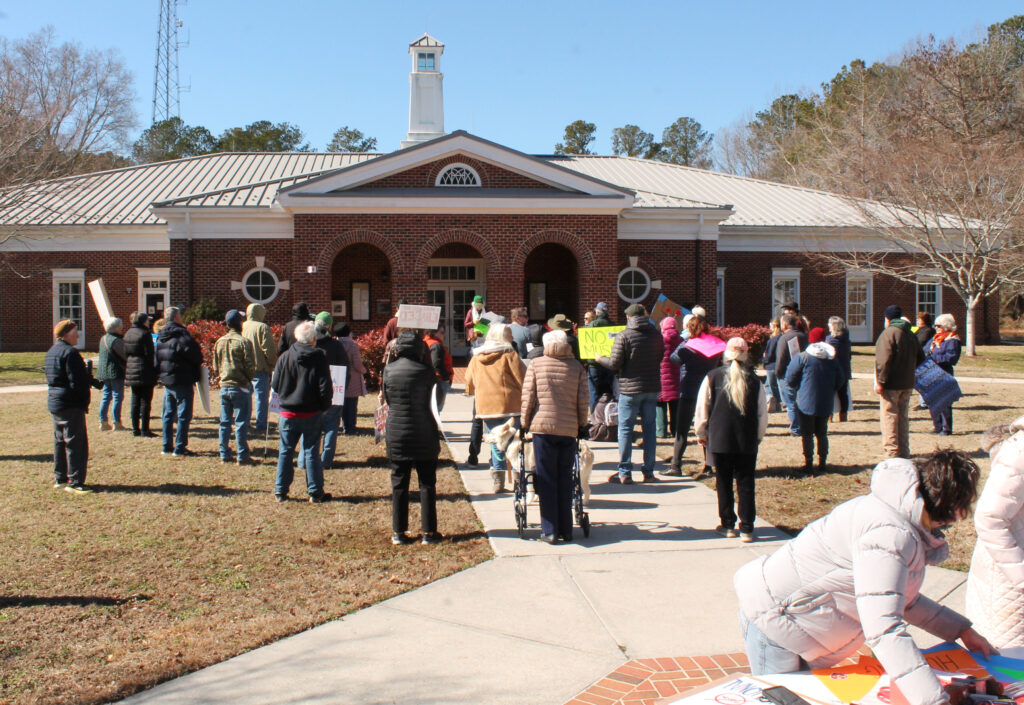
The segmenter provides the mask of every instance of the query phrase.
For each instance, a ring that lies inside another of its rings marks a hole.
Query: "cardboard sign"
[[[791,360],[798,357],[801,351],[799,341],[795,335],[787,341],[787,345]]]
[[[599,357],[608,357],[611,353],[615,336],[620,332],[625,330],[625,326],[606,326],[593,328],[579,328],[577,332],[581,359],[595,359]]]
[[[670,316],[675,318],[677,323],[677,329],[681,330],[682,322],[683,317],[692,311],[672,301],[660,293],[650,313],[649,317],[656,325],[660,325],[661,320],[666,317]]]
[[[389,407],[386,402],[381,404],[376,410],[374,416],[374,443],[376,444],[385,439],[387,423],[389,412]]]
[[[403,304],[399,306],[397,315],[399,328],[404,328],[424,330],[437,330],[441,311],[441,306],[430,306]]]
[[[87,283],[101,321],[105,324],[107,320],[114,317],[110,303],[102,278],[100,278]]]
[[[200,368],[200,377],[196,384],[197,390],[202,408],[207,415],[211,414],[210,405],[210,381],[209,370],[205,365]]]
[[[345,396],[347,376],[347,366],[342,366],[330,365],[330,370],[333,390],[332,405],[337,406],[342,406],[345,401]]]

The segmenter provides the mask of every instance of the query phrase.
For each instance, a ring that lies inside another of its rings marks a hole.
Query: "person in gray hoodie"
[[[804,472],[809,473],[813,472],[814,441],[817,437],[819,471],[827,469],[828,443],[828,423],[834,407],[835,397],[846,381],[836,358],[836,350],[824,341],[825,333],[823,328],[818,327],[811,330],[808,338],[810,343],[804,351],[793,357],[786,370],[785,379],[788,386],[793,390],[798,413],[805,461]]]
[[[910,705],[939,705],[950,700],[912,638],[908,626],[914,625],[946,641],[960,640],[967,649],[990,655],[995,649],[963,616],[920,593],[927,565],[936,565],[947,559],[950,550],[939,529],[967,516],[976,496],[979,468],[965,453],[946,448],[914,460],[886,459],[873,470],[870,493],[840,504],[827,515],[815,521],[770,556],[761,556],[739,568],[733,583],[740,603],[739,619],[752,674],[781,673],[830,667],[853,655],[866,642]]]
[[[254,393],[253,405],[256,417],[254,426],[255,432],[262,433],[266,431],[267,425],[270,390],[270,379],[278,357],[277,347],[270,328],[265,322],[266,310],[262,304],[252,303],[247,307],[241,335],[252,343],[255,353],[255,372],[252,382]]]

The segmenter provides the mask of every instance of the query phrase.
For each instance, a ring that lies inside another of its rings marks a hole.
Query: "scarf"
[[[943,329],[938,329],[933,338],[933,347],[940,345],[945,340],[948,338],[958,338],[957,333]]]

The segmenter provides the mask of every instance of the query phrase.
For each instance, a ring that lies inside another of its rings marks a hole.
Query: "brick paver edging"
[[[565,705],[660,705],[693,688],[705,685],[728,674],[749,672],[747,657],[743,652],[708,656],[640,659],[627,662],[568,701]]]

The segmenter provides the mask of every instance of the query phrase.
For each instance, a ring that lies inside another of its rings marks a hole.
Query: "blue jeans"
[[[294,476],[294,452],[298,446],[302,449],[308,492],[310,496],[318,496],[323,493],[323,473],[318,450],[321,428],[321,414],[317,413],[313,416],[305,418],[288,418],[282,415],[278,424],[280,437],[278,462],[275,486],[275,495],[287,495]]]
[[[344,435],[351,435],[355,433],[357,420],[359,397],[346,397],[343,408],[342,417],[342,427]]]
[[[222,387],[220,391],[220,400],[221,406],[219,432],[220,457],[225,460],[230,460],[230,441],[233,424],[237,448],[237,460],[242,461],[249,459],[250,451],[247,440],[249,419],[251,414],[252,400],[251,392],[247,388],[229,387]]]
[[[163,451],[167,453],[173,452],[179,454],[187,450],[189,425],[192,417],[194,393],[194,385],[175,385],[165,387],[162,412],[162,433]],[[175,435],[175,424],[177,424],[177,431]]]
[[[119,379],[105,380],[103,386],[101,401],[99,408],[99,418],[101,422],[107,422],[108,418],[108,409],[112,400],[112,416],[114,421],[119,424],[121,423],[121,410],[125,383],[123,378]]]
[[[438,400],[438,412],[440,413],[443,409],[446,398],[451,388],[451,380],[447,381],[439,380],[437,383],[440,389],[440,394]]]
[[[255,408],[256,416],[254,427],[257,431],[262,432],[266,429],[268,422],[268,411],[269,405],[270,383],[271,377],[270,373],[256,373],[253,378],[252,382],[254,393],[252,404]]]
[[[777,399],[782,402],[778,378],[774,369],[766,371],[766,379],[768,391],[768,395]]]
[[[656,414],[659,392],[650,392],[634,395],[620,394],[618,405],[619,414],[618,433],[618,447],[620,459],[618,470],[619,476],[624,478],[630,476],[632,469],[631,459],[633,432],[637,417],[641,415],[641,423],[643,443],[643,464],[642,471],[644,476],[653,476],[656,457]]]
[[[781,647],[766,636],[740,612],[739,617],[740,629],[744,639],[745,651],[748,657],[751,675],[775,674],[792,673],[810,668],[798,655]]]
[[[800,435],[800,420],[796,402],[797,390],[792,388],[781,376],[777,380],[782,399],[786,406],[786,412],[790,422],[789,428],[792,434],[796,435]]]
[[[327,469],[331,467],[336,453],[337,442],[340,428],[341,419],[343,412],[343,406],[335,405],[326,410],[321,417],[321,429],[323,436],[323,448],[321,456],[321,467]]]
[[[492,471],[504,471],[508,468],[505,453],[499,450],[495,445],[491,444],[491,467]],[[510,414],[502,417],[480,419],[483,423],[486,432],[489,433],[503,425],[510,418]],[[520,421],[518,415],[514,419],[514,428],[518,430],[520,427]]]

